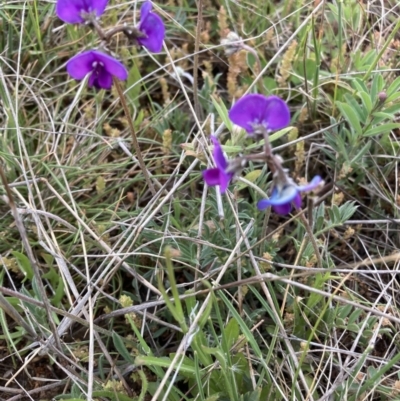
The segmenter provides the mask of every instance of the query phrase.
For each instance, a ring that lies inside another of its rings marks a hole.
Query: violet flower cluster
[[[120,32],[124,33],[130,42],[145,47],[151,52],[157,53],[161,51],[165,34],[165,27],[161,18],[156,14],[152,12],[152,2],[146,1],[142,4],[140,12],[140,20],[138,26],[117,26],[105,33],[101,27],[98,20],[105,11],[108,0],[58,0],[56,6],[56,13],[61,20],[69,24],[87,24],[95,29],[99,35],[102,41],[102,50],[96,50],[94,49],[82,52],[71,58],[67,63],[67,70],[71,77],[77,80],[82,80],[89,74],[88,86],[98,89],[110,89],[112,85],[114,76],[121,80],[126,80],[128,76],[128,71],[122,63],[110,55],[106,47],[106,43],[110,40],[112,36]]]
[[[264,137],[264,149],[262,153],[239,157],[231,160],[227,160],[218,139],[212,135],[211,139],[214,145],[213,156],[216,167],[208,169],[203,171],[203,177],[208,186],[214,186],[219,185],[221,194],[225,192],[232,178],[242,170],[243,164],[249,160],[266,161],[273,174],[272,190],[269,199],[263,199],[259,201],[257,206],[261,211],[271,206],[276,213],[284,215],[289,214],[293,206],[301,208],[301,193],[315,190],[323,182],[320,176],[315,176],[309,184],[301,186],[295,184],[288,174],[287,170],[282,167],[282,161],[280,157],[273,154],[269,143],[268,136],[271,131],[279,130],[284,128],[290,123],[290,112],[286,103],[277,96],[265,96],[258,94],[249,94],[237,101],[229,112],[229,118],[233,123],[246,130],[250,137],[257,138]]]

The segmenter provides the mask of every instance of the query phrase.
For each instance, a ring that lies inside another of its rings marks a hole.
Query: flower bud
[[[378,98],[381,103],[384,103],[386,101],[387,97],[387,96],[386,92],[382,91],[380,93],[379,91]]]

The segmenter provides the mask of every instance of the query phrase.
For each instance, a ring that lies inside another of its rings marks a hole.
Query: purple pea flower
[[[85,23],[85,14],[95,14],[97,18],[103,14],[109,0],[58,0],[56,6],[56,12],[58,17],[63,21],[70,24],[81,23]]]
[[[110,89],[113,81],[113,76],[123,80],[127,79],[128,73],[124,65],[112,57],[104,53],[94,50],[90,50],[76,55],[68,61],[66,67],[69,74],[76,80],[82,80],[87,74],[91,74],[88,81],[88,87],[94,87],[98,89]]]
[[[229,183],[235,173],[227,171],[228,167],[228,163],[226,159],[222,150],[221,146],[216,137],[212,136],[211,135],[211,139],[214,145],[213,156],[215,163],[217,167],[215,168],[204,170],[202,173],[205,181],[207,185],[212,186],[219,185],[221,194],[225,193]]]
[[[161,51],[164,38],[165,34],[165,28],[164,24],[162,20],[158,15],[151,12],[152,4],[149,0],[143,3],[140,12],[140,21],[138,29],[141,33],[145,35],[144,37],[140,37],[136,39],[139,44],[146,47],[151,52],[157,53]]]
[[[288,176],[284,183],[275,183],[270,199],[263,199],[258,202],[257,206],[259,210],[264,210],[270,205],[276,213],[283,215],[289,214],[292,208],[292,202],[296,208],[301,208],[301,199],[300,192],[308,192],[313,190],[321,184],[323,180],[320,176],[315,176],[309,184],[301,186],[296,185]]]
[[[260,126],[267,131],[278,130],[287,126],[290,121],[290,112],[288,106],[283,100],[276,96],[266,96],[258,94],[250,94],[244,96],[236,102],[229,112],[229,117],[232,122],[246,130],[249,134],[253,134],[255,130]]]

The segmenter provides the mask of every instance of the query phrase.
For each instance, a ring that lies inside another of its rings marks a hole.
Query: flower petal
[[[298,192],[297,195],[295,197],[292,202],[298,210],[299,209],[301,208],[302,201],[301,196]]]
[[[112,75],[107,71],[103,68],[102,68],[98,70],[97,83],[98,87],[104,89],[109,90],[111,87],[113,82]]]
[[[77,80],[83,79],[87,74],[93,70],[93,64],[96,60],[96,56],[94,55],[95,51],[89,51],[80,53],[70,59],[67,63],[66,67],[67,71],[71,77]]]
[[[274,211],[279,214],[288,214],[291,210],[291,203],[295,201],[296,207],[299,200],[301,205],[301,198],[297,190],[296,186],[292,185],[287,185],[280,190],[275,186],[269,199],[263,199],[258,202],[257,207],[260,210],[265,210],[268,206],[272,206]]]
[[[211,139],[214,145],[213,156],[214,160],[216,164],[219,169],[224,170],[227,168],[227,162],[221,146],[217,138],[211,135]]]
[[[104,53],[96,51],[92,51],[96,60],[97,61],[103,63],[104,69],[110,74],[115,76],[121,80],[123,80],[127,79],[128,75],[128,73],[124,65],[120,62],[114,58]]]
[[[263,210],[270,206],[271,206],[275,213],[283,215],[289,214],[292,208],[291,203],[289,202],[284,204],[276,205],[271,204],[270,199],[263,199],[258,202],[257,207],[259,210]]]
[[[264,199],[260,200],[257,204],[257,207],[259,210],[263,210],[270,206],[271,206],[270,200],[268,199]]]
[[[141,17],[140,21],[139,30],[146,35],[146,37],[137,39],[139,44],[146,47],[150,51],[156,53],[160,52],[162,48],[163,41],[165,36],[165,27],[161,17],[151,12],[151,2],[147,2],[142,6],[141,13]]]
[[[79,23],[83,23],[84,19],[81,16],[81,12],[86,11],[86,4],[85,0],[58,0],[56,6],[56,13],[59,18],[63,21],[70,24]]]
[[[208,186],[211,186],[220,185],[220,172],[218,168],[212,168],[214,169],[209,169],[202,171],[202,174],[204,179]]]
[[[58,0],[56,6],[56,12],[59,19],[70,24],[76,24],[80,23],[85,22],[81,16],[81,12],[85,10],[85,6],[83,0]]]
[[[109,0],[58,0],[56,6],[56,12],[59,18],[65,22],[73,24],[76,23],[84,23],[85,21],[81,14],[84,12],[88,13],[94,11],[96,12],[97,18],[103,14]]]
[[[143,3],[140,10],[140,22],[142,22],[148,15],[151,11],[152,9],[152,5],[151,1],[147,1]]]
[[[226,173],[225,171],[221,171],[220,169],[220,179],[219,177],[220,183],[220,192],[221,194],[225,193],[228,187],[229,183],[233,176],[233,173]]]
[[[263,111],[262,110],[263,117],[263,121],[268,130],[279,130],[285,127],[289,124],[290,120],[290,112],[288,107],[285,101],[276,96],[270,96],[266,98],[267,102]]]
[[[229,117],[232,122],[237,125],[245,129],[249,133],[253,132],[253,124],[260,124],[262,121],[261,114],[261,110],[264,110],[266,107],[266,97],[262,95],[256,94],[250,94],[244,96],[236,102],[229,112]]]
[[[276,96],[265,97],[264,95],[256,94],[250,94],[239,99],[231,109],[229,113],[229,117],[232,122],[241,127],[251,134],[254,130],[254,124],[263,124],[268,130],[275,130],[283,128],[290,122],[290,113],[287,105],[283,100]]]
[[[269,200],[270,205],[274,206],[278,205],[282,205],[287,203],[291,203],[295,198],[298,193],[297,187],[293,185],[287,185],[284,187],[279,191],[278,191],[277,187],[274,187],[271,196]]]
[[[89,87],[93,87],[93,86],[98,89],[101,89],[98,84],[98,77],[95,71],[93,71],[89,77],[88,81],[88,85]]]
[[[312,180],[312,181],[305,185],[301,186],[297,186],[297,190],[301,192],[306,192],[314,190],[317,187],[323,182],[322,178],[319,176],[315,176]]]
[[[276,205],[272,207],[275,213],[282,215],[286,215],[290,213],[292,208],[291,203],[287,203],[287,204],[280,205]]]
[[[108,0],[92,0],[88,2],[91,3],[91,6],[89,6],[91,9],[96,11],[97,18],[98,17],[100,17],[104,12],[108,2]]]

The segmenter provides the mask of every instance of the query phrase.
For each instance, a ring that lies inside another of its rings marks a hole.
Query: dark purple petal
[[[297,209],[300,209],[301,207],[302,201],[301,196],[298,192],[292,202]]]
[[[287,105],[283,100],[276,96],[272,96],[266,97],[259,94],[250,94],[239,99],[231,109],[229,113],[230,120],[237,125],[243,128],[249,133],[253,133],[254,129],[254,125],[264,125],[266,129],[273,130],[284,128],[290,121],[290,113]]]
[[[165,36],[165,28],[164,24],[162,20],[158,15],[151,12],[150,11],[152,7],[151,2],[145,2],[141,9],[141,15],[139,27],[139,30],[146,35],[146,37],[137,39],[139,44],[146,47],[150,51],[156,53],[160,52],[162,48],[163,41]]]
[[[214,145],[213,154],[214,161],[217,167],[218,168],[208,169],[203,172],[203,177],[206,182],[209,186],[220,185],[220,192],[223,193],[225,192],[234,174],[226,171],[228,164],[223,153],[222,148],[217,138],[211,135],[211,139]]]
[[[108,90],[111,88],[113,82],[112,75],[107,71],[103,68],[101,68],[100,70],[99,68],[97,79],[97,87]]]
[[[89,87],[93,87],[93,86],[98,89],[101,89],[98,83],[98,77],[96,73],[94,72],[92,72],[89,77],[88,81],[88,85]]]
[[[203,171],[202,174],[204,179],[208,186],[212,186],[219,185],[220,187],[220,192],[221,194],[225,193],[231,179],[232,179],[233,175],[232,173],[227,173],[217,168],[213,168],[215,169],[208,169]]]
[[[322,178],[319,176],[315,176],[310,183],[306,184],[307,185],[299,186],[297,187],[298,191],[302,192],[306,192],[314,190],[317,187],[323,182]]]
[[[220,192],[221,194],[225,193],[229,184],[229,183],[233,176],[233,173],[226,173],[225,171],[221,171],[220,169]]]
[[[114,58],[104,53],[99,52],[97,51],[93,51],[93,53],[97,61],[103,64],[105,70],[110,74],[114,76],[115,76],[121,80],[123,80],[127,79],[128,75],[128,73],[124,65],[120,62]]]
[[[280,205],[276,205],[272,207],[275,213],[282,215],[286,215],[290,213],[292,208],[291,203],[287,203],[287,204]]]
[[[202,171],[202,174],[204,179],[208,186],[211,186],[220,185],[220,170],[217,168],[212,168],[214,169],[209,169]]]
[[[228,164],[226,160],[220,144],[217,138],[211,135],[211,139],[214,145],[213,156],[214,160],[216,164],[219,169],[224,170],[227,168],[227,164]]]
[[[84,23],[85,21],[82,17],[82,12],[89,13],[95,11],[97,17],[103,14],[109,0],[58,0],[56,6],[56,12],[58,17],[65,22],[73,24],[76,23]]]
[[[95,51],[88,51],[76,55],[69,60],[66,65],[67,71],[71,77],[77,80],[83,79],[87,74],[93,70],[93,64],[96,60]]]

